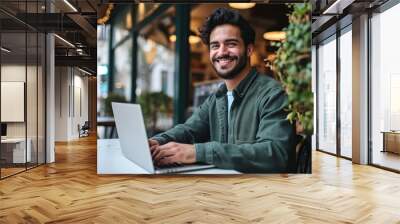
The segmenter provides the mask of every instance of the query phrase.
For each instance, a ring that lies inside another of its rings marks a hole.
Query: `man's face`
[[[237,27],[229,24],[226,24],[215,27],[210,34],[210,60],[212,64],[214,69],[219,76],[224,79],[232,79],[236,77],[246,66],[248,59],[249,54],[248,54],[243,40],[240,34],[240,29]]]

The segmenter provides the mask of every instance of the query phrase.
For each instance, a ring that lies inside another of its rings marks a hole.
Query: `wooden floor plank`
[[[0,223],[212,223],[400,223],[400,175],[369,166],[356,165],[347,160],[341,159],[319,152],[313,152],[313,175],[270,175],[178,176],[170,175],[166,176],[124,175],[97,176],[96,171],[96,138],[90,137],[73,142],[56,144],[56,163],[42,166],[0,181]]]

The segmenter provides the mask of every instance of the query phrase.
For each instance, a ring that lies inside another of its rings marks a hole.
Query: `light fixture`
[[[342,14],[344,9],[346,8],[354,2],[356,0],[337,0],[327,8],[322,14],[327,15],[331,14],[333,15]]]
[[[4,47],[1,47],[1,49],[0,47],[1,51],[3,51],[7,53],[10,53],[12,51]]]
[[[73,48],[75,48],[75,45],[74,45],[70,42],[60,36],[56,34],[53,35],[62,41],[66,44]]]
[[[145,10],[146,12],[145,8],[145,4],[142,2],[143,3],[139,3],[138,8],[138,20],[140,21],[144,19],[145,15]]]
[[[74,12],[78,12],[78,10],[67,0],[63,0],[65,4],[67,4]]]
[[[125,21],[126,29],[128,29],[128,30],[132,28],[132,17],[130,12],[128,13],[127,14],[125,18]]]
[[[83,49],[79,48],[77,48],[76,51],[79,55],[83,55]]]
[[[229,6],[236,9],[247,9],[252,8],[257,4],[255,3],[228,3]]]
[[[196,44],[200,42],[201,40],[201,38],[193,33],[194,34],[190,34],[189,39],[189,44]],[[172,35],[170,35],[169,40],[172,42],[176,42],[176,35],[174,34]]]
[[[189,38],[189,43],[192,44],[196,44],[200,42],[201,40],[201,38],[199,36],[195,35],[190,35]]]
[[[79,70],[84,73],[90,76],[93,75],[91,73],[85,70],[78,67],[78,71]]]
[[[106,11],[105,16],[102,17],[97,20],[97,23],[100,24],[105,24],[110,18],[111,12],[114,6],[113,3],[109,3],[107,8]]]
[[[174,34],[172,35],[170,35],[169,40],[172,42],[176,42],[176,35]]]
[[[272,31],[270,32],[266,32],[263,34],[263,38],[267,40],[274,41],[281,41],[285,39],[286,39],[286,33],[283,31]]]

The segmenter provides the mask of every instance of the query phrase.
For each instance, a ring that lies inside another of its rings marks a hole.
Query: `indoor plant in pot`
[[[172,113],[172,99],[166,94],[162,92],[142,92],[138,97],[138,102],[141,106],[145,121],[146,125],[148,128],[148,136],[152,136],[162,131],[163,130],[158,130],[157,125],[160,116],[165,115]]]
[[[311,87],[312,83],[311,78],[311,22],[310,18],[311,12],[311,4],[307,3],[301,3],[297,4],[289,4],[293,11],[289,16],[289,25],[284,30],[286,33],[286,39],[281,43],[277,43],[278,48],[276,58],[274,62],[274,69],[288,94],[289,106],[289,113],[287,118],[296,125],[297,134],[301,135],[302,139],[298,146],[302,149],[298,154],[298,158],[308,160],[306,161],[297,161],[304,164],[305,167],[298,167],[298,172],[311,172],[311,136],[313,132],[313,95]],[[303,156],[301,153],[307,153]]]

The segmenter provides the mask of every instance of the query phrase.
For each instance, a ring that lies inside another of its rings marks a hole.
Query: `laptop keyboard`
[[[175,163],[173,164],[158,166],[160,165],[155,165],[153,166],[157,169],[166,169],[175,168],[183,166],[182,164]]]

